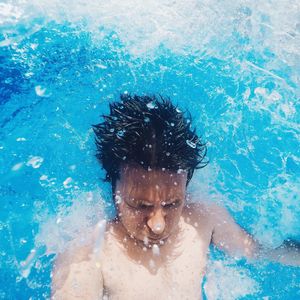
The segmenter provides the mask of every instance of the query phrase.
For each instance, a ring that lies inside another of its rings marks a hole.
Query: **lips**
[[[157,237],[153,236],[155,237],[151,236],[148,236],[149,241],[155,241],[153,242],[163,241],[167,239],[169,237],[167,236],[163,236]]]

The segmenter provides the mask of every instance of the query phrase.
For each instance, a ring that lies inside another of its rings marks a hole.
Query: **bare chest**
[[[206,258],[208,243],[195,235],[191,234],[184,239],[181,244],[176,246],[162,263],[157,260],[155,256],[143,262],[130,258],[126,254],[120,247],[112,244],[106,250],[105,258],[102,263],[102,272],[105,289],[109,299],[158,299],[201,299],[201,285],[203,276],[205,272]]]

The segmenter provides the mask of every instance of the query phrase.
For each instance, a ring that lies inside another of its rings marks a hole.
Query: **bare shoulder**
[[[73,241],[64,252],[58,255],[54,264],[52,275],[52,299],[82,299],[86,295],[90,295],[92,300],[101,290],[102,283],[101,266],[100,261],[94,252],[93,241],[92,238],[84,245],[78,245],[78,241]]]
[[[200,231],[201,231],[201,234],[206,233],[207,235],[211,235],[214,229],[217,219],[222,218],[221,216],[226,210],[214,203],[208,202],[200,201],[198,202],[187,203],[184,208],[182,214],[185,222],[191,225]]]
[[[187,218],[188,217],[196,217],[200,216],[205,218],[207,220],[213,218],[218,215],[223,215],[227,213],[227,210],[223,207],[217,204],[217,203],[205,201],[201,201],[197,202],[190,202],[185,205],[183,211],[183,216]]]
[[[52,283],[53,289],[57,290],[63,286],[67,278],[70,274],[74,265],[81,265],[89,263],[91,261],[92,247],[90,246],[75,246],[72,242],[67,248],[64,252],[58,254],[55,260],[53,271],[53,278]]]

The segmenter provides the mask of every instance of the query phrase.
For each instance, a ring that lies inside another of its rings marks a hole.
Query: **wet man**
[[[202,299],[201,285],[205,271],[209,246],[213,244],[230,255],[251,259],[265,257],[293,265],[300,265],[299,248],[291,243],[272,251],[265,250],[246,232],[236,223],[224,208],[201,201],[201,194],[194,204],[186,199],[186,188],[193,175],[194,170],[205,166],[206,146],[200,140],[181,111],[171,103],[169,99],[123,95],[121,101],[110,104],[110,115],[104,116],[103,122],[93,127],[96,135],[97,157],[106,172],[106,179],[111,182],[114,201],[117,211],[117,218],[108,222],[100,249],[96,248],[97,233],[82,247],[73,247],[58,257],[53,274],[53,299],[122,299],[126,300],[143,299]]]

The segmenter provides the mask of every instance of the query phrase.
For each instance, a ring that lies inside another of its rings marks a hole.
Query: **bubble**
[[[30,158],[26,164],[27,166],[31,166],[32,168],[36,168],[35,169],[40,167],[44,160],[42,157],[36,156],[34,156]]]
[[[162,229],[162,224],[158,223],[156,224],[155,225],[153,229],[155,230],[153,231],[160,232]]]
[[[108,130],[112,133],[114,132],[114,128],[110,128],[112,129]]]
[[[152,269],[156,268],[155,267],[155,263],[151,258],[149,261],[149,267]]]
[[[120,130],[117,132],[117,136],[122,137],[124,136],[125,132],[125,130]]]
[[[95,253],[99,253],[101,248],[104,235],[106,227],[106,220],[100,220],[95,227],[95,229],[93,233],[94,237],[95,237],[95,241],[93,249],[94,254]]]
[[[196,148],[196,143],[195,143],[190,140],[186,140],[187,145],[191,147],[192,148]]]
[[[102,64],[96,64],[95,66],[100,69],[107,69],[107,66],[106,66]]]
[[[26,138],[22,137],[20,137],[15,140],[19,142],[22,141],[26,141]]]
[[[69,169],[73,171],[76,169],[76,165],[72,165],[68,167],[70,168]]]
[[[11,169],[12,171],[16,171],[20,169],[23,165],[22,161],[21,163],[18,163],[14,165]]]
[[[158,245],[156,244],[155,243],[152,247],[152,251],[153,255],[158,256],[160,255],[160,250]]]
[[[144,120],[144,122],[149,123],[150,122],[150,118],[149,117],[145,117]]]
[[[71,184],[69,184],[73,181],[71,177],[68,177],[63,183],[64,187],[67,188],[71,188]]]
[[[37,96],[42,97],[48,97],[52,94],[46,91],[48,90],[40,85],[36,85],[38,86],[35,86],[35,92]]]
[[[147,106],[149,109],[153,109],[157,108],[157,107],[153,101],[148,103],[147,102]]]
[[[115,198],[115,200],[116,204],[120,204],[122,201],[122,197],[120,195],[116,195]]]
[[[166,156],[170,156],[170,152],[166,152]]]

